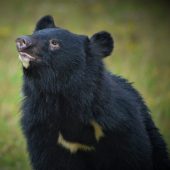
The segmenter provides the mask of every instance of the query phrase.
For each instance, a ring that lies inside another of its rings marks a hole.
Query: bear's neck
[[[81,115],[86,115],[91,116],[92,112],[91,107],[92,109],[93,102],[97,92],[96,90],[99,89],[100,84],[101,80],[103,83],[103,75],[104,71],[101,67],[99,72],[99,70],[97,71],[97,75],[92,73],[85,74],[85,72],[77,72],[69,77],[67,77],[63,79],[62,78],[58,79],[57,77],[50,77],[50,79],[44,75],[47,75],[44,73],[43,75],[44,77],[33,76],[28,74],[24,74],[24,80],[23,91],[24,95],[30,98],[32,98],[32,100],[40,100],[44,98],[45,104],[49,104],[46,102],[51,100],[55,101],[60,108],[67,107],[66,111],[64,112],[69,112],[69,110],[73,112],[77,112],[77,111],[81,112]]]

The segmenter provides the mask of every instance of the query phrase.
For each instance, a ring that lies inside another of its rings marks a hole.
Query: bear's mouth
[[[31,60],[29,61],[34,60],[35,60],[35,57],[34,57],[29,54],[25,52],[19,52],[20,60]]]
[[[25,68],[28,68],[30,64],[30,61],[34,61],[35,59],[35,57],[34,57],[29,54],[25,52],[19,52],[19,58]]]

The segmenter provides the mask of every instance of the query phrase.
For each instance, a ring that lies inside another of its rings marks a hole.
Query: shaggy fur
[[[21,60],[30,62],[28,68],[23,67],[23,89],[24,99],[22,105],[22,128],[27,141],[28,149],[32,166],[34,170],[170,170],[168,155],[166,146],[158,130],[155,126],[152,120],[147,107],[138,92],[124,79],[118,76],[112,74],[105,70],[102,59],[111,54],[113,47],[113,41],[111,35],[105,31],[94,34],[91,38],[83,35],[76,35],[64,29],[55,26],[52,16],[46,16],[39,20],[32,35],[18,38],[16,41]],[[30,54],[31,58],[25,54]],[[22,52],[26,55],[25,57]]]

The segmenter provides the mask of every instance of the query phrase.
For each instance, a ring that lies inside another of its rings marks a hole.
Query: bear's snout
[[[30,37],[28,36],[20,36],[22,37],[18,37],[16,40],[16,45],[19,52],[21,52],[26,49],[32,45],[32,41]]]

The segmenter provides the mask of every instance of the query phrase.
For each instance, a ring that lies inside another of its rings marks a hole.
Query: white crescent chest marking
[[[60,133],[59,132],[58,143],[58,144],[65,148],[66,149],[70,151],[71,154],[72,152],[72,154],[77,152],[78,150],[85,151],[93,151],[95,148],[92,146],[90,146],[76,142],[72,142],[68,141],[65,139],[64,138],[62,134]]]
[[[94,146],[90,146],[90,145],[83,144],[76,142],[72,142],[65,139],[64,138],[61,132],[59,132],[58,140],[57,143],[61,146],[70,151],[71,154],[72,152],[72,154],[77,152],[78,151],[93,151],[95,150]],[[97,142],[99,142],[99,141],[103,136],[104,138],[104,133],[102,128],[101,125],[99,125],[96,121],[92,120],[94,121],[90,121],[92,122],[90,123],[94,130],[94,135]]]

